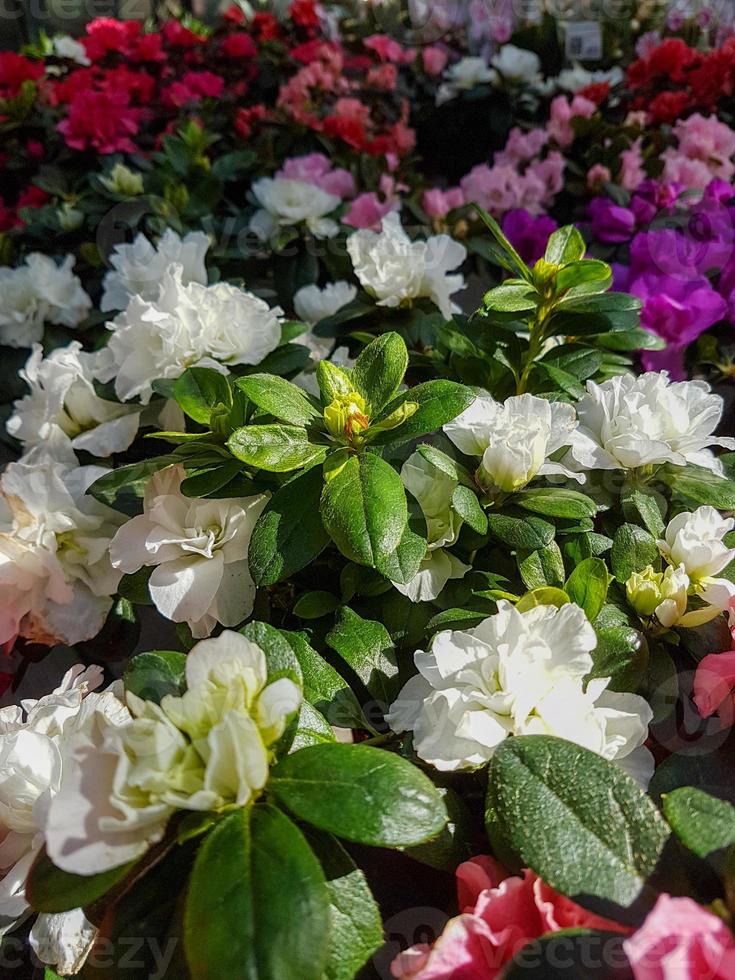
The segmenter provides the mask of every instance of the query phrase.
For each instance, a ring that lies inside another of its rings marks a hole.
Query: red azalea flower
[[[126,56],[130,54],[133,43],[141,32],[142,26],[139,21],[130,20],[122,21],[114,18],[100,17],[90,22],[86,28],[86,36],[81,39],[88,57],[95,63],[111,52]]]
[[[164,23],[161,29],[165,42],[171,47],[189,49],[195,48],[201,44],[205,39],[184,26],[178,20],[169,20]]]
[[[239,137],[244,140],[248,140],[252,133],[255,123],[265,120],[269,117],[269,113],[264,105],[257,105],[250,108],[242,108],[238,109],[235,119],[235,129]]]
[[[135,152],[136,148],[130,137],[137,133],[142,110],[130,107],[127,92],[99,91],[79,92],[71,101],[67,117],[57,126],[68,146],[81,151],[93,149],[102,154],[121,152]]]
[[[260,12],[255,14],[252,21],[252,29],[256,37],[261,41],[276,40],[280,37],[281,31],[277,18],[272,14],[264,12]]]
[[[674,123],[685,111],[691,107],[691,97],[686,91],[668,92],[661,93],[645,106],[651,120],[656,123]]]
[[[37,140],[28,140],[26,144],[26,151],[32,159],[37,161],[43,159],[45,153],[45,149],[43,143]]]
[[[127,93],[129,97],[129,101],[143,105],[150,104],[156,88],[156,78],[143,71],[133,71],[124,66],[120,66],[107,72],[101,81],[100,88],[106,88],[112,91],[121,91]]]
[[[0,98],[13,98],[18,95],[24,82],[29,81],[37,81],[44,73],[44,65],[40,62],[35,62],[12,51],[0,52]]]
[[[289,14],[294,23],[301,27],[308,29],[318,28],[320,20],[317,7],[313,0],[292,0],[289,10]]]
[[[322,125],[323,132],[327,135],[341,139],[354,148],[361,151],[366,148],[366,130],[363,121],[357,117],[332,115],[325,118]]]
[[[249,34],[242,32],[227,35],[222,41],[221,50],[224,56],[231,58],[253,58],[257,56],[257,46]]]
[[[582,88],[576,94],[594,103],[599,106],[608,98],[610,91],[610,83],[606,81],[604,82],[594,83]]]
[[[223,13],[223,19],[226,23],[238,25],[242,25],[246,22],[246,18],[242,9],[234,4]]]
[[[208,71],[186,72],[180,80],[173,83],[163,90],[161,95],[163,103],[170,106],[179,107],[193,101],[199,101],[203,98],[219,98],[224,90],[224,78]]]
[[[130,57],[132,61],[147,62],[163,61],[166,60],[166,54],[163,48],[163,36],[158,33],[144,34],[137,38],[133,46]]]
[[[660,77],[676,82],[680,82],[684,79],[686,70],[692,66],[699,58],[698,52],[691,48],[682,40],[678,38],[668,38],[653,49],[643,58],[633,63],[628,70],[628,82],[634,86],[642,86]]]
[[[20,194],[16,206],[17,210],[24,208],[40,208],[50,202],[51,196],[41,188],[33,184],[29,184]]]
[[[74,70],[64,78],[53,83],[50,89],[49,97],[52,105],[58,105],[70,102],[74,97],[80,93],[88,91],[94,88],[98,73],[96,69],[84,67]]]
[[[329,49],[336,55],[340,55],[340,46],[332,42],[325,42],[318,38],[316,38],[295,46],[289,50],[290,57],[294,60],[307,65],[319,60],[323,60],[327,49]]]

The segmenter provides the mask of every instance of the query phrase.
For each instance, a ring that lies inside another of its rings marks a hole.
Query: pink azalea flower
[[[460,915],[450,921],[433,947],[422,944],[399,954],[392,963],[391,973],[400,980],[493,980],[501,975],[503,968],[524,945],[546,933],[571,928],[587,928],[628,933],[628,928],[594,915],[548,886],[532,872],[527,870],[520,876],[508,876],[504,868],[490,857],[480,856],[460,865],[456,872]]]
[[[624,949],[632,968],[635,980],[731,980],[735,975],[735,938],[723,921],[689,898],[662,894],[638,931],[624,942]]]
[[[732,695],[735,688],[735,651],[706,655],[698,665],[695,674],[693,685],[694,702],[701,717],[706,719],[717,712],[725,723],[732,724],[735,719],[735,700]]]
[[[574,139],[574,133],[572,122],[573,118],[591,118],[597,110],[596,104],[590,100],[580,95],[575,95],[570,102],[564,95],[560,95],[551,101],[549,121],[547,125],[547,132],[550,138],[554,139],[558,145],[565,148],[571,145]]]
[[[346,169],[334,168],[327,157],[319,153],[313,153],[307,155],[288,159],[276,176],[291,179],[300,180],[318,187],[326,192],[344,199],[352,196],[355,191],[354,178]]]
[[[436,45],[432,45],[423,49],[422,57],[424,70],[429,76],[437,76],[442,74],[448,62],[448,54],[446,50]]]
[[[460,207],[464,204],[464,196],[461,188],[454,188],[446,190],[437,188],[425,191],[422,200],[422,207],[429,217],[443,218],[453,209]]]
[[[641,139],[639,138],[632,145],[629,149],[622,152],[620,156],[621,167],[619,177],[619,183],[626,189],[632,191],[636,190],[646,179],[647,175],[643,167],[643,159],[641,149]]]

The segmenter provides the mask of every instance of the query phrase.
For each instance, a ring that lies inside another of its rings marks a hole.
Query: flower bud
[[[124,197],[134,197],[142,194],[144,190],[143,179],[141,174],[133,172],[121,163],[117,163],[108,176],[100,178],[100,182],[111,192]]]
[[[358,438],[368,428],[369,424],[365,400],[361,395],[354,391],[347,394],[338,394],[324,411],[324,418],[326,426],[329,432],[338,439],[352,441]]]

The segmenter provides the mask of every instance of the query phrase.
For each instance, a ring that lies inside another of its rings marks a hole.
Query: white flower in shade
[[[405,585],[393,583],[396,589],[414,602],[431,601],[437,597],[450,579],[462,579],[470,568],[445,549],[456,543],[461,527],[462,521],[451,506],[452,495],[458,482],[440,471],[416,451],[404,464],[401,470],[401,478],[405,487],[418,502],[426,523],[428,549],[417,575]]]
[[[703,505],[693,512],[682,512],[670,521],[666,529],[664,539],[658,541],[659,550],[667,562],[674,567],[683,567],[696,593],[707,602],[722,610],[728,610],[735,593],[735,584],[727,579],[715,577],[735,559],[735,548],[726,547],[723,539],[735,526],[735,520],[723,517],[716,509]]]
[[[464,91],[470,91],[480,85],[492,81],[495,77],[495,72],[489,68],[484,58],[475,56],[468,56],[462,58],[445,71],[443,83],[437,89],[436,104],[441,105],[451,100]]]
[[[43,825],[53,798],[62,784],[69,742],[98,713],[115,719],[128,714],[114,692],[91,693],[102,681],[102,671],[97,667],[84,668],[78,665],[68,671],[58,688],[39,700],[24,700],[21,706],[0,708],[0,875],[0,936],[14,929],[32,912],[24,894],[28,873],[44,842]],[[66,913],[53,915],[40,914],[31,929],[30,942],[42,961],[64,974],[78,972],[97,932],[80,910]]]
[[[186,692],[180,697],[166,695],[159,705],[127,694],[132,719],[80,734],[72,745],[73,760],[48,811],[45,827],[48,855],[62,870],[89,876],[141,857],[149,846],[162,838],[169,819],[177,810],[210,811],[252,803],[266,785],[272,749],[301,704],[302,692],[294,682],[283,677],[269,683],[264,651],[240,634],[226,631],[218,637],[196,644],[186,658]]]
[[[12,347],[29,347],[42,340],[44,322],[50,322],[74,328],[88,315],[92,305],[90,297],[84,290],[78,277],[73,274],[74,256],[68,255],[59,266],[51,257],[38,253],[32,253],[26,257],[25,264],[17,268],[0,267],[0,343]]]
[[[147,485],[144,500],[144,512],[123,525],[112,540],[110,551],[113,567],[129,575],[143,567],[155,567],[149,582],[151,598],[162,615],[173,622],[187,622],[196,638],[208,636],[216,624],[236,627],[252,613],[256,589],[248,568],[248,549],[253,528],[268,499],[264,494],[238,499],[201,499],[184,497],[179,487],[186,474],[182,466],[173,466],[158,472]]]
[[[669,462],[681,466],[691,462],[721,475],[722,466],[708,447],[716,445],[735,449],[735,439],[713,436],[722,414],[722,399],[711,392],[710,386],[704,381],[669,382],[668,372],[647,372],[637,377],[630,375],[617,376],[599,384],[588,380],[587,391],[577,405],[579,428],[572,460],[564,460],[575,470],[604,469],[630,469]]]
[[[84,45],[79,42],[69,35],[59,35],[53,38],[53,52],[56,57],[70,60],[82,66],[89,66],[91,62],[87,55]]]
[[[355,299],[358,289],[353,285],[345,281],[336,281],[321,287],[315,284],[304,286],[296,292],[293,299],[295,311],[299,319],[313,326],[320,321],[332,316]]]
[[[608,71],[602,70],[590,71],[586,69],[579,63],[574,63],[572,68],[562,70],[556,78],[548,80],[557,88],[571,93],[575,93],[582,89],[592,85],[608,82],[612,86],[619,84],[624,80],[624,75],[621,69],[617,66]]]
[[[165,275],[172,264],[180,266],[182,284],[197,283],[206,285],[208,280],[205,262],[205,257],[210,245],[209,237],[204,232],[190,232],[182,238],[172,229],[167,229],[161,237],[157,246],[153,245],[144,234],[138,234],[132,243],[117,245],[109,257],[112,269],[106,273],[103,282],[103,295],[99,308],[104,312],[126,309],[131,299],[136,296],[144,300],[156,300]]]
[[[481,393],[467,410],[444,427],[444,432],[459,450],[467,456],[481,457],[475,478],[486,491],[512,493],[521,489],[538,476],[557,475],[579,479],[578,475],[561,463],[551,461],[549,457],[565,446],[575,446],[577,422],[572,406],[560,402],[554,403],[528,394],[510,397],[503,403],[496,402],[489,394]]]
[[[9,464],[0,478],[0,505],[3,500],[8,513],[7,522],[0,522],[0,645],[20,635],[32,641],[50,645],[61,642],[71,644],[90,639],[100,631],[110,609],[121,575],[110,564],[109,548],[112,537],[125,517],[85,493],[89,485],[108,471],[96,466],[79,467],[67,440],[58,437],[36,448],[16,462]]]
[[[104,381],[115,380],[115,392],[122,401],[137,398],[147,405],[153,393],[152,384],[156,379],[177,379],[190,366],[204,366],[227,373],[223,365],[256,364],[277,347],[281,337],[280,308],[270,309],[265,302],[252,294],[225,283],[207,287],[194,283],[185,285],[182,279],[182,267],[174,265],[164,274],[157,298],[149,301],[135,296],[126,309],[107,325],[111,333],[105,353],[101,355],[98,377]]]
[[[481,766],[488,762],[499,745],[510,735],[542,734],[560,737],[582,745],[621,765],[646,783],[653,771],[651,755],[643,746],[653,713],[644,699],[636,695],[607,692],[608,677],[584,682],[593,666],[591,651],[596,647],[596,634],[579,606],[570,603],[561,607],[539,606],[520,613],[510,603],[499,601],[498,612],[470,631],[444,631],[436,635],[428,652],[418,651],[414,657],[419,673],[406,684],[386,718],[394,731],[413,731],[415,749],[420,758],[445,772]]]
[[[538,85],[542,80],[540,59],[534,52],[506,43],[491,60],[491,64],[495,71],[494,78],[497,82],[499,73],[503,81],[515,84]]]
[[[262,241],[267,241],[280,227],[290,227],[303,224],[316,238],[330,238],[338,235],[339,227],[335,220],[327,216],[336,210],[341,204],[340,198],[304,181],[286,178],[266,178],[258,179],[250,188],[260,207],[251,219],[250,228]]]
[[[30,388],[30,393],[14,403],[14,413],[7,422],[7,431],[29,448],[46,441],[57,429],[69,438],[74,449],[87,451],[99,458],[128,449],[138,431],[140,412],[104,399],[95,392],[94,379],[100,360],[98,353],[84,353],[80,343],[75,341],[64,348],[57,348],[45,359],[41,346],[36,345],[20,376]]]
[[[412,242],[403,228],[398,213],[392,212],[383,218],[381,233],[363,229],[352,234],[347,241],[347,248],[357,277],[368,293],[376,298],[378,305],[393,308],[412,305],[413,301],[424,296],[431,299],[447,319],[454,310],[451,295],[465,287],[462,274],[450,275],[466,259],[466,249],[447,235],[432,236],[428,240]]]

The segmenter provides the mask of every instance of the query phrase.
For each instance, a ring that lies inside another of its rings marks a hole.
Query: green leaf
[[[468,525],[472,530],[481,535],[486,535],[488,528],[488,519],[480,504],[476,495],[470,488],[459,484],[452,493],[451,504],[452,508]]]
[[[294,736],[288,752],[294,752],[304,747],[337,741],[332,728],[323,716],[309,702],[304,701],[301,706]]]
[[[358,357],[352,370],[352,380],[355,388],[366,400],[371,415],[378,414],[395,395],[402,381],[408,367],[408,352],[404,340],[396,332],[389,332],[378,337],[365,347]]]
[[[154,474],[170,465],[179,461],[175,455],[166,455],[144,460],[140,462],[125,465],[109,471],[99,478],[87,489],[87,493],[108,506],[115,506],[118,501],[118,497],[122,495],[135,497],[137,502],[142,498],[146,485]],[[142,511],[142,503],[138,507]]]
[[[514,312],[530,312],[538,307],[539,296],[536,290],[523,281],[508,281],[487,292],[483,299],[483,306],[486,311],[494,311],[503,313]]]
[[[344,679],[299,633],[283,632],[282,635],[291,647],[299,663],[303,677],[304,698],[316,708],[326,719],[331,726],[346,728],[365,728],[365,723],[360,706],[352,690]]]
[[[311,444],[305,429],[297,426],[281,424],[267,424],[245,426],[235,431],[227,441],[227,446],[234,456],[249,465],[272,472],[287,472],[304,467],[315,462],[326,453],[325,447]]]
[[[581,260],[586,252],[586,244],[579,230],[573,225],[566,225],[551,234],[548,240],[544,257],[545,261],[551,264],[562,266]]]
[[[438,835],[447,822],[446,807],[434,785],[420,770],[404,759],[387,751],[366,746],[335,743],[305,748],[281,760],[272,771],[267,789],[299,819],[353,842],[380,847],[405,847],[421,843]]]
[[[612,280],[612,269],[606,262],[594,259],[581,259],[581,260],[569,263],[559,270],[556,277],[556,288],[560,292],[576,288],[583,285],[598,284],[600,292],[604,291],[610,284]]]
[[[278,629],[267,623],[251,621],[239,630],[240,633],[259,647],[265,655],[267,666],[269,683],[280,677],[287,677],[294,681],[299,687],[303,687],[303,678],[300,663],[287,633]]]
[[[556,931],[528,942],[505,968],[502,975],[504,980],[595,980],[634,980],[634,975],[622,945],[626,937],[620,933],[580,928],[570,928]]]
[[[377,422],[389,416],[405,402],[412,402],[418,404],[418,410],[397,429],[380,433],[373,442],[377,445],[409,441],[424,435],[435,432],[466,410],[476,398],[475,394],[470,388],[452,381],[438,380],[423,383],[416,386],[392,400],[374,421]]]
[[[149,581],[154,569],[150,566],[144,566],[135,573],[123,575],[118,585],[118,596],[135,605],[153,605],[149,589]]]
[[[549,546],[524,554],[520,552],[517,556],[517,561],[522,580],[527,589],[532,590],[547,586],[560,587],[564,585],[566,576],[562,554],[556,542],[552,541]]]
[[[269,805],[260,804],[248,809],[238,809],[227,816],[212,830],[199,849],[190,880],[184,916],[186,955],[193,980],[219,980],[223,977],[238,977],[244,980],[320,980],[327,960],[329,920],[329,894],[320,865],[298,828],[283,814]]]
[[[218,405],[223,405],[229,410],[232,405],[232,393],[227,377],[210,368],[193,367],[188,369],[174,382],[173,391],[176,402],[186,415],[200,424],[209,425],[212,411]]]
[[[440,471],[456,481],[465,485],[472,486],[474,482],[471,473],[464,466],[442,451],[432,445],[426,444],[418,445],[418,451],[423,457]]]
[[[649,789],[649,794],[655,801],[683,786],[694,786],[712,795],[735,804],[735,740],[732,736],[723,744],[723,733],[716,733],[711,739],[701,738],[690,749],[676,752],[669,756],[656,768]],[[658,658],[652,658],[653,664]]]
[[[645,676],[649,660],[649,648],[644,634],[626,625],[618,625],[597,630],[598,643],[592,654],[594,665],[587,679],[606,677],[611,678],[608,690],[620,693],[637,691]]]
[[[158,704],[165,695],[180,696],[186,688],[186,654],[174,651],[153,651],[139,654],[128,663],[124,675],[124,684],[127,691],[145,700],[150,700]]]
[[[595,516],[597,509],[596,502],[586,495],[579,492],[562,488],[539,488],[523,490],[513,495],[513,504],[521,507],[526,510],[552,517],[580,520]]]
[[[640,520],[651,535],[655,538],[663,537],[665,526],[660,507],[659,500],[665,511],[666,504],[664,499],[648,488],[634,487],[627,493],[623,493],[621,501],[625,517],[630,520]]]
[[[689,850],[702,859],[708,859],[721,869],[725,849],[735,843],[735,808],[731,803],[710,795],[695,787],[683,787],[663,796],[663,813],[677,836]]]
[[[27,900],[35,911],[49,913],[59,913],[89,906],[104,896],[116,885],[123,880],[134,866],[135,861],[101,873],[89,876],[78,876],[61,870],[53,864],[44,849],[39,852],[32,866],[25,887]]]
[[[254,374],[237,379],[236,384],[257,407],[278,419],[296,426],[308,426],[321,419],[321,413],[311,403],[303,391],[295,385],[283,378],[268,374]]]
[[[658,566],[660,557],[655,539],[646,531],[635,525],[626,523],[620,526],[614,536],[611,554],[611,565],[613,573],[621,584],[625,584],[633,572],[640,572],[649,565]]]
[[[725,477],[719,476],[704,468],[690,464],[685,467],[663,467],[659,474],[677,495],[689,504],[697,505],[708,505],[721,510],[735,510],[735,482]]]
[[[312,591],[302,594],[293,607],[292,613],[300,619],[318,619],[333,612],[340,604],[339,599],[331,593],[324,591]]]
[[[510,242],[504,234],[498,222],[490,215],[477,205],[473,204],[473,208],[490,231],[501,249],[501,260],[503,267],[518,274],[531,284],[533,280],[531,271]]]
[[[319,506],[324,481],[321,468],[316,466],[297,476],[278,490],[267,504],[255,525],[249,546],[248,557],[251,574],[257,586],[268,586],[288,578],[315,560],[328,544],[330,539],[320,517]]]
[[[242,467],[238,460],[228,460],[224,459],[215,464],[190,473],[181,483],[181,492],[187,497],[205,497],[220,490],[242,473]],[[256,492],[255,485],[252,493]]]
[[[577,401],[583,397],[585,390],[574,375],[557,366],[546,361],[539,361],[536,366],[549,376],[551,380],[557,388]]]
[[[346,605],[340,611],[334,626],[326,637],[326,642],[350,667],[373,696],[387,709],[397,693],[399,685],[398,666],[390,634],[382,623],[364,619]]]
[[[360,969],[383,944],[383,928],[379,909],[370,891],[366,878],[334,836],[308,828],[305,833],[308,842],[319,859],[326,879],[330,905],[330,934],[329,953],[324,975],[326,980],[352,980],[358,974]]]
[[[609,576],[605,563],[602,559],[591,557],[577,565],[567,580],[564,589],[571,601],[581,607],[590,621],[594,620],[604,605],[608,590]]]
[[[489,513],[488,518],[488,526],[491,534],[503,544],[511,548],[526,551],[531,551],[549,546],[554,538],[555,530],[553,525],[539,518],[534,517],[526,518],[519,518],[503,514]]]
[[[545,736],[523,736],[507,739],[494,754],[489,767],[486,824],[491,843],[502,853],[510,852],[554,888],[596,910],[604,907],[599,900],[614,903],[619,921],[635,923],[655,898],[646,881],[656,868],[670,833],[656,806],[626,773],[594,752],[564,740]]]
[[[325,483],[321,499],[320,510],[324,527],[342,553],[352,561],[372,567],[386,560],[399,545],[407,525],[408,513],[405,491],[399,475],[391,465],[376,455],[370,453],[360,457],[352,456],[338,472]]]
[[[353,390],[353,383],[350,375],[346,369],[341,368],[327,360],[322,360],[318,363],[316,372],[318,385],[320,390],[322,405],[326,407],[336,398],[342,395],[349,395]]]
[[[529,592],[520,599],[516,604],[516,608],[519,612],[523,612],[541,605],[549,605],[560,607],[570,602],[569,597],[566,592],[561,589],[553,587],[540,587]]]
[[[397,548],[386,558],[378,562],[376,566],[379,572],[389,580],[399,585],[405,585],[415,577],[427,552],[427,543],[425,539],[414,532],[407,526]]]

